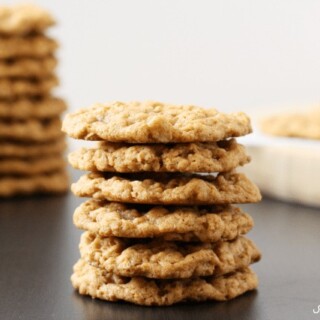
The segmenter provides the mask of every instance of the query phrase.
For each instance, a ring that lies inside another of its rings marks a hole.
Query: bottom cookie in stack
[[[231,299],[257,287],[258,281],[256,274],[248,267],[239,269],[231,273],[216,277],[211,276],[207,277],[200,277],[185,279],[171,279],[165,280],[151,279],[143,277],[124,277],[109,273],[102,269],[92,266],[81,258],[74,267],[74,272],[71,278],[73,286],[78,290],[80,294],[90,295],[91,297],[111,301],[122,300],[142,305],[154,305],[163,306],[185,301],[198,301],[213,300],[222,301]]]

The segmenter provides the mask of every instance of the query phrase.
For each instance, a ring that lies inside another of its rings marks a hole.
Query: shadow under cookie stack
[[[65,168],[66,164],[63,158],[63,153],[65,149],[65,138],[61,131],[61,124],[60,115],[66,108],[64,101],[51,95],[51,90],[59,83],[54,72],[57,64],[54,54],[57,48],[57,43],[45,34],[46,29],[54,24],[54,20],[49,13],[33,5],[17,5],[12,7],[6,6],[0,6],[0,196],[11,196],[19,194],[48,193],[55,193],[67,191],[68,181]]]
[[[261,255],[254,243],[244,236],[253,226],[252,217],[231,204],[256,202],[262,199],[259,190],[245,175],[234,172],[235,168],[250,162],[244,148],[234,138],[251,132],[250,119],[243,113],[225,114],[192,106],[175,106],[158,103],[125,103],[117,102],[109,105],[98,105],[67,115],[63,123],[63,130],[73,138],[100,141],[96,147],[77,150],[69,155],[69,161],[74,168],[91,171],[71,186],[76,196],[92,198],[79,206],[74,213],[74,222],[77,227],[84,230],[79,244],[81,257],[75,265],[71,280],[74,287],[82,294],[109,301],[122,300],[142,305],[169,305],[184,301],[229,300],[257,287],[258,283],[257,277],[248,265],[259,260]]]

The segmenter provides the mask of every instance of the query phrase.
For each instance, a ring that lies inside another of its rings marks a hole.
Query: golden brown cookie
[[[26,195],[36,193],[59,193],[66,192],[68,188],[68,176],[64,170],[54,172],[50,173],[24,177],[11,176],[0,176],[0,197],[7,197],[17,195]]]
[[[0,101],[0,118],[20,119],[37,118],[41,119],[52,118],[58,116],[66,110],[66,103],[62,99],[49,96],[41,98],[20,98],[8,101],[4,100]]]
[[[81,197],[90,197],[100,200],[106,200],[120,202],[155,204],[198,205],[241,203],[249,203],[261,201],[261,196],[259,190],[244,174],[234,173],[219,174],[217,177],[210,175],[172,174],[156,173],[124,174],[118,174],[115,176],[111,174],[95,173],[90,173],[81,177],[76,183],[72,184],[71,188],[74,194]]]
[[[174,279],[191,278],[201,276],[216,276],[229,273],[241,268],[246,267],[260,259],[261,255],[259,251],[252,241],[244,237],[240,237],[233,241],[227,242],[186,244],[164,241],[160,239],[154,240],[136,240],[112,237],[102,238],[92,233],[86,232],[82,234],[79,247],[81,256],[87,263],[111,273],[122,276],[129,277],[141,276],[149,278],[162,279]]]
[[[52,155],[43,157],[29,158],[0,158],[0,175],[22,175],[26,176],[39,174],[61,170],[66,166],[66,164],[62,156],[63,155]]]
[[[64,137],[62,137],[52,141],[36,142],[30,143],[26,142],[12,141],[1,141],[0,146],[0,157],[3,159],[10,157],[11,158],[15,158],[36,157],[50,155],[60,154],[64,151],[66,147],[66,143]]]
[[[58,47],[58,43],[54,40],[48,37],[41,35],[36,34],[24,37],[4,37],[0,38],[0,59],[10,59],[22,57],[42,58],[53,54]]]
[[[199,301],[214,300],[223,301],[232,299],[248,291],[256,288],[258,284],[258,280],[256,274],[249,268],[240,269],[233,273],[215,278],[216,277],[199,277],[191,279],[169,280],[157,280],[140,277],[127,278],[108,273],[102,269],[96,268],[87,264],[84,260],[80,259],[74,266],[74,272],[71,278],[73,286],[78,290],[80,294],[89,295],[94,298],[111,301],[123,300],[129,302],[142,305],[157,305],[159,306],[172,304],[185,301]]]
[[[265,119],[262,123],[262,131],[268,134],[276,136],[293,137],[311,139],[320,139],[320,108],[317,108],[308,112],[302,113],[283,114],[273,116]]]
[[[87,109],[83,109],[71,114],[67,115],[63,123],[63,130],[70,136],[77,139],[94,140],[104,140],[110,142],[145,143],[201,142],[209,142],[223,140],[230,137],[235,137],[245,135],[251,132],[251,126],[249,118],[243,113],[235,113],[227,114],[221,113],[214,109],[205,109],[193,106],[174,105],[170,105],[157,102],[134,102],[128,103],[116,102],[108,105],[97,104]]]
[[[90,171],[121,172],[137,172],[141,171],[164,172],[222,172],[229,171],[241,165],[248,163],[250,159],[247,155],[243,146],[237,143],[234,139],[209,143],[168,144],[151,144],[135,145],[108,143],[102,143],[96,148],[83,148],[69,154],[68,158],[71,165],[77,169]]]
[[[0,120],[0,139],[10,139],[16,141],[35,141],[42,142],[46,141],[55,140],[64,136],[60,129],[61,127],[61,120],[57,117],[52,119],[44,120],[33,119],[21,120]]]
[[[75,211],[73,219],[74,223],[78,228],[92,232],[104,237],[147,238],[153,238],[160,237],[165,240],[174,241],[190,241],[213,242],[224,240],[232,240],[241,235],[245,234],[251,230],[253,226],[253,219],[239,208],[231,206],[181,207],[177,206],[171,207],[151,206],[100,201],[90,199],[79,206]]]
[[[19,5],[5,6],[0,6],[0,34],[5,35],[23,35],[34,32],[41,32],[56,23],[52,16],[48,12],[41,8],[35,5],[31,4],[17,4]]]
[[[41,58],[21,58],[15,59],[9,58],[11,59],[0,60],[0,71],[1,77],[14,77],[27,78],[25,77],[44,78],[52,75],[57,64],[57,60],[52,56],[48,56]]]
[[[0,79],[0,98],[5,99],[12,99],[21,96],[32,96],[47,95],[52,89],[58,85],[58,80],[55,76],[51,76],[46,78],[40,79],[29,79],[13,78],[7,79],[9,78],[4,78]]]

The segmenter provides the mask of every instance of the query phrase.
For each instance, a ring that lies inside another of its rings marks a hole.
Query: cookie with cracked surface
[[[31,158],[4,158],[0,159],[0,175],[22,175],[27,176],[45,173],[61,170],[66,166],[66,164],[62,156],[63,155],[51,155],[51,156]]]
[[[24,177],[11,176],[2,176],[0,179],[0,197],[8,197],[17,195],[40,194],[49,194],[62,193],[68,191],[68,176],[64,170],[54,172],[50,173]]]
[[[18,120],[0,120],[0,139],[8,139],[16,141],[35,141],[42,142],[59,139],[64,135],[63,134],[60,129],[61,127],[61,122],[59,118],[55,118],[43,120],[36,119]]]
[[[245,234],[251,230],[253,226],[253,219],[239,208],[231,206],[181,207],[168,207],[137,205],[103,201],[98,201],[90,199],[79,206],[75,211],[73,219],[74,223],[78,228],[95,233],[103,237],[150,238],[156,238],[160,237],[165,240],[172,241],[214,242],[224,240],[232,240],[241,235]]]
[[[259,251],[252,241],[244,237],[240,237],[231,242],[203,243],[194,244],[169,242],[161,240],[137,240],[111,237],[107,238],[103,238],[88,232],[82,234],[79,247],[81,256],[87,263],[117,275],[128,277],[143,276],[143,277],[159,279],[188,278],[202,276],[216,276],[229,273],[249,265],[260,260],[261,255]]]
[[[24,37],[2,37],[0,43],[0,59],[9,59],[23,57],[41,58],[46,56],[51,55],[55,52],[58,47],[58,43],[53,39],[49,37],[42,35],[37,34]]]
[[[221,173],[215,177],[212,175],[149,173],[129,174],[119,174],[115,175],[106,173],[90,173],[81,177],[77,182],[72,184],[71,188],[74,194],[81,197],[91,197],[95,199],[119,202],[172,205],[200,205],[219,204],[242,203],[251,203],[261,201],[261,195],[258,188],[243,174],[237,173]]]
[[[22,119],[33,118],[45,119],[59,116],[63,112],[66,110],[66,103],[62,99],[54,97],[48,96],[47,97],[35,98],[21,98],[5,101],[7,100],[0,101],[0,118]]]
[[[19,5],[5,6],[0,6],[0,34],[5,35],[25,35],[29,33],[36,32],[42,32],[49,27],[55,24],[55,21],[49,12],[35,5],[31,4],[17,4]]]
[[[230,171],[238,166],[248,163],[250,159],[246,153],[244,147],[236,142],[234,139],[208,143],[169,144],[171,145],[158,144],[130,145],[124,144],[102,143],[96,148],[83,148],[69,154],[68,158],[71,165],[77,169],[91,171],[114,172],[137,172],[141,171],[164,172],[221,172]]]
[[[199,301],[214,300],[223,301],[232,299],[250,290],[256,289],[258,285],[258,280],[256,275],[249,267],[240,269],[233,273],[217,277],[201,277],[190,279],[168,280],[158,280],[139,277],[128,278],[115,275],[108,273],[102,269],[96,268],[86,263],[84,260],[80,259],[74,266],[74,272],[71,278],[72,285],[81,294],[109,301],[115,301],[122,300],[136,304],[149,306],[154,305],[160,306],[173,304],[185,301]]]
[[[15,141],[1,141],[0,153],[0,157],[4,159],[9,157],[12,158],[18,158],[33,157],[44,156],[49,155],[62,154],[66,147],[66,143],[64,138],[60,138],[55,140],[46,142],[34,143],[31,144],[23,142]]]
[[[293,137],[309,139],[320,139],[320,107],[314,109],[304,113],[281,114],[269,117],[263,120],[261,125],[262,131],[268,134],[275,136]]]
[[[22,96],[34,96],[47,95],[52,89],[58,85],[58,79],[53,75],[46,78],[39,79],[33,78],[35,79],[9,78],[4,78],[0,79],[0,98],[6,99],[10,99]]]
[[[214,109],[206,109],[194,106],[178,105],[172,105],[156,102],[134,102],[128,103],[116,102],[109,104],[98,104],[87,109],[83,109],[66,116],[63,123],[63,130],[70,136],[77,139],[94,140],[102,140],[110,142],[145,143],[201,142],[210,142],[223,140],[227,138],[245,135],[251,132],[251,127],[250,120],[243,112],[226,114],[221,113]]]
[[[0,71],[1,77],[17,77],[24,78],[29,77],[42,78],[50,76],[54,71],[57,64],[57,60],[52,56],[47,56],[42,58],[30,58],[6,59],[0,60]]]

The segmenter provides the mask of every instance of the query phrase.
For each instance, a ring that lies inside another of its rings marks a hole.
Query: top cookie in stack
[[[240,209],[231,205],[235,203],[258,202],[261,197],[258,188],[242,174],[236,173],[234,169],[249,162],[244,147],[238,144],[234,138],[251,132],[250,119],[243,113],[225,114],[192,106],[177,106],[158,103],[125,103],[118,102],[108,105],[98,105],[67,115],[63,123],[63,130],[73,138],[100,141],[96,148],[84,148],[69,155],[69,161],[76,169],[93,171],[81,178],[72,187],[72,191],[79,196],[93,198],[80,206],[75,212],[74,221],[77,226],[86,231],[81,238],[80,246],[81,258],[74,267],[72,283],[81,293],[107,300],[124,300],[143,305],[167,305],[185,300],[224,300],[232,298],[257,287],[257,277],[248,266],[260,259],[260,252],[251,240],[243,237],[253,226],[252,218]]]
[[[0,177],[0,196],[9,196],[17,194],[28,194],[36,192],[59,192],[67,190],[67,179],[65,171],[65,163],[62,155],[65,148],[64,136],[60,131],[61,126],[60,115],[66,108],[64,101],[51,95],[51,90],[59,83],[55,74],[57,62],[54,53],[58,46],[56,41],[45,35],[47,28],[54,25],[55,21],[49,13],[40,8],[33,5],[18,5],[10,7],[0,6]]]

